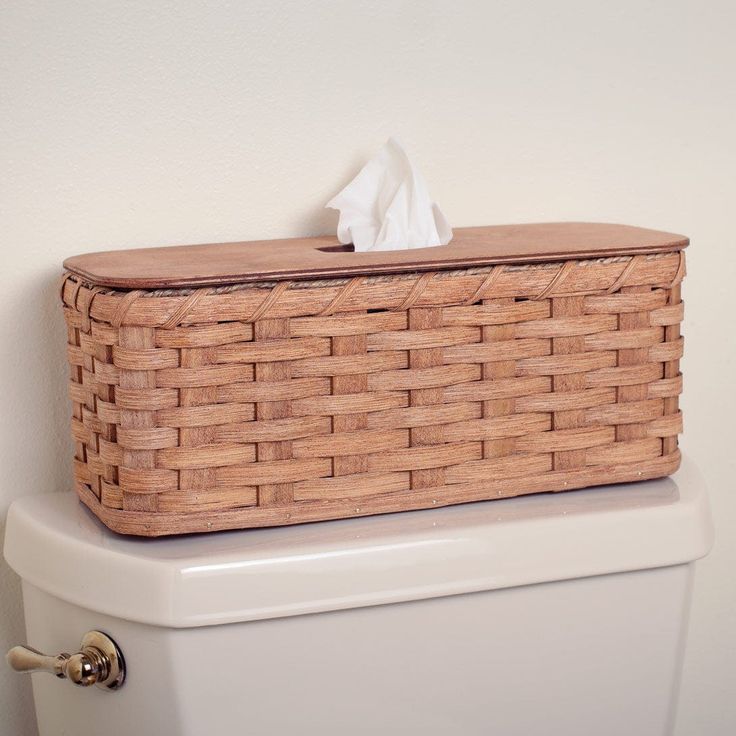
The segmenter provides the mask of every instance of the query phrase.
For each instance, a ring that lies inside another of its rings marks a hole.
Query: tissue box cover
[[[580,223],[461,228],[447,247],[356,254],[329,237],[105,252],[67,259],[62,295],[68,333],[75,483],[80,499],[113,531],[148,536],[287,524],[426,508],[664,476],[679,467],[681,323],[685,236],[625,226]]]

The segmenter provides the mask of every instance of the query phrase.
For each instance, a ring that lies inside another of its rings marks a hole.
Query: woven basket
[[[684,274],[684,237],[624,226],[553,224],[459,230],[451,246],[389,253],[349,253],[328,238],[113,252],[67,259],[62,295],[68,332],[76,488],[81,500],[108,526],[117,532],[148,536],[286,524],[399,511],[665,476],[678,468],[677,434],[681,431],[679,360],[682,354],[680,283]]]

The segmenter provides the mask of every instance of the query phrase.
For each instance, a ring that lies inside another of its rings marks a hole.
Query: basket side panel
[[[110,294],[68,281],[63,288],[67,320],[77,489],[83,501],[109,525],[122,532],[149,535],[284,524],[428,507],[661,476],[678,466],[679,407],[682,305],[679,284],[684,271],[681,255],[672,254],[439,273],[182,294]]]

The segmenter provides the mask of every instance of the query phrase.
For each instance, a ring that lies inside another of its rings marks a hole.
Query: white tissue
[[[344,244],[353,243],[356,252],[406,249],[445,245],[452,239],[452,230],[436,203],[431,201],[426,183],[418,170],[412,165],[400,144],[391,137],[376,156],[369,161],[349,184],[327,204],[327,208],[337,209],[340,213],[337,231],[338,240]]]

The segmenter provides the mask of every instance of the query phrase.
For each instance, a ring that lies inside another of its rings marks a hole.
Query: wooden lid
[[[500,226],[457,228],[451,243],[446,246],[396,251],[356,253],[330,236],[262,241],[164,247],[92,253],[69,258],[63,263],[66,269],[91,284],[122,289],[160,289],[281,280],[300,280],[450,269],[501,264],[515,264],[666,252],[685,248],[689,241],[685,236],[622,225],[587,223],[545,223]]]

